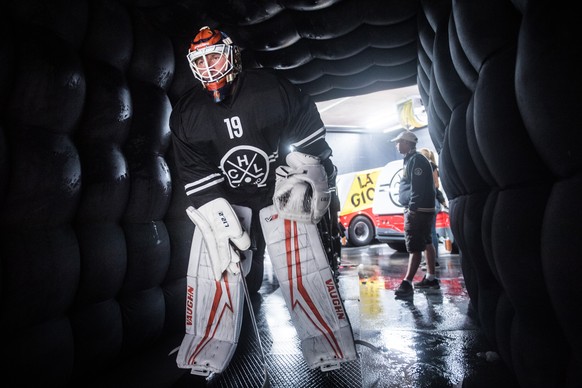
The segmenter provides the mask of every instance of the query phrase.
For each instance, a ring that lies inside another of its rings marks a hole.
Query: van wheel
[[[374,237],[374,228],[372,223],[367,217],[363,216],[356,216],[352,221],[349,226],[348,231],[348,235],[349,241],[352,246],[362,246],[370,244]]]

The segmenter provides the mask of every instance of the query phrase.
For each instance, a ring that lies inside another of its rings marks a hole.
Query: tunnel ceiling
[[[417,24],[416,15],[419,2],[411,0],[323,0],[319,1],[283,0],[219,0],[213,1],[183,0],[154,5],[145,0],[142,8],[157,26],[174,38],[179,47],[185,48],[201,26],[207,25],[225,31],[242,47],[243,63],[246,67],[263,67],[275,69],[312,96],[317,101],[321,101],[414,85],[417,81]]]

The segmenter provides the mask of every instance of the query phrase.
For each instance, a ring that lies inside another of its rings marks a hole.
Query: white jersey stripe
[[[217,178],[219,179],[215,179],[209,182],[204,185],[199,185],[192,189],[188,190],[185,191],[188,196],[199,192],[207,188],[218,184],[224,182],[224,178],[222,177]],[[192,187],[193,184],[188,185]]]
[[[216,178],[221,177],[221,174],[217,173],[216,173],[209,175],[204,178],[201,179],[187,184],[185,185],[185,189],[189,189],[190,187],[197,186],[201,184],[206,181],[213,179],[218,179]]]
[[[316,131],[309,136],[297,142],[292,144],[293,147],[298,148],[304,147],[313,143],[320,139],[324,138],[325,136],[325,127],[322,127]]]

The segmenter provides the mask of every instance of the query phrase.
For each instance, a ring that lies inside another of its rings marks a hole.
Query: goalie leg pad
[[[191,247],[187,278],[186,317],[185,325],[186,333],[183,339],[176,358],[177,366],[184,369],[191,369],[191,373],[196,375],[207,376],[211,373],[220,373],[229,365],[237,346],[242,323],[244,303],[244,290],[241,277],[241,272],[234,274],[229,271],[225,271],[219,281],[215,280],[212,265],[199,228],[195,228]],[[243,225],[250,231],[250,208],[235,208]],[[252,252],[248,250],[243,252],[245,259],[240,263],[243,271],[248,273],[252,258]]]
[[[316,225],[312,223],[305,223],[287,220],[279,217],[273,205],[260,210],[261,226],[266,240],[268,252],[284,298],[300,340],[303,354],[310,369],[320,368],[325,371],[338,368],[340,363],[357,359],[352,329],[334,280]]]

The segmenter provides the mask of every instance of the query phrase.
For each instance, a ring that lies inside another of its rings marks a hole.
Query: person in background
[[[432,237],[432,241],[435,248],[435,267],[439,267],[439,261],[438,263],[439,253],[439,237],[436,230],[436,222],[437,214],[441,211],[443,207],[447,207],[445,199],[443,194],[440,190],[439,172],[438,167],[435,156],[433,151],[427,148],[420,148],[419,151],[422,154],[428,159],[431,165],[432,169],[433,179],[435,187],[435,210],[432,228],[431,229]],[[421,267],[426,270],[426,262],[422,262]]]
[[[435,212],[435,187],[433,177],[433,170],[428,159],[416,150],[417,138],[411,131],[405,130],[392,140],[396,145],[399,153],[404,156],[403,165],[403,174],[399,187],[399,200],[404,209],[404,225],[405,243],[409,256],[407,272],[399,287],[395,291],[396,297],[407,297],[412,296],[415,288],[424,289],[429,288],[436,289],[440,288],[439,282],[435,275],[435,249],[432,242],[431,229]],[[420,265],[423,251],[426,251],[427,273],[420,282],[412,284],[415,275]]]

